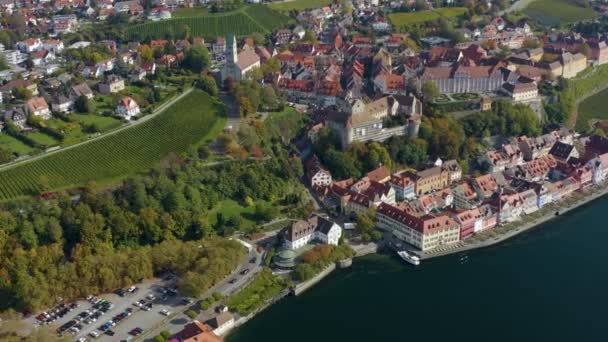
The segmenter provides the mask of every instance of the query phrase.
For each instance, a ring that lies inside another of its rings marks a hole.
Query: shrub
[[[192,319],[194,319],[199,315],[193,310],[188,310],[186,313],[186,315]]]

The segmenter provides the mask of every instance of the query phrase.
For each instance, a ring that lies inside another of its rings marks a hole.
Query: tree
[[[199,315],[195,312],[197,311],[192,310],[188,310],[186,313],[186,315],[192,319],[194,319]]]
[[[9,68],[9,66],[4,55],[0,55],[0,71],[5,70]]]
[[[258,32],[255,32],[251,34],[251,38],[253,39],[255,45],[265,45],[266,41],[266,38],[262,34]]]
[[[141,44],[137,49],[139,58],[144,62],[150,62],[154,60],[154,55],[152,50],[150,46],[146,44]]]
[[[370,210],[367,213],[359,215],[357,218],[357,230],[359,234],[369,234],[374,230],[375,224],[375,212],[374,212]]]
[[[426,100],[430,100],[436,97],[440,94],[439,90],[435,82],[429,81],[425,81],[422,85],[422,92],[425,99]]]
[[[204,75],[203,74],[197,84],[199,88],[200,88],[212,96],[216,96],[219,94],[219,90],[216,83],[215,79],[211,76],[207,74]]]
[[[13,153],[6,149],[2,147],[0,147],[0,164],[3,164],[11,161],[15,158],[14,157]]]
[[[21,87],[17,87],[13,89],[13,95],[16,98],[20,100],[24,100],[25,101],[30,99],[34,96],[33,95],[32,91],[26,88]]]
[[[592,57],[592,50],[588,43],[586,42],[580,46],[580,50],[579,52],[587,57],[588,59]]]
[[[208,51],[206,47],[202,45],[196,45],[189,48],[186,53],[181,65],[193,71],[198,73],[202,71],[208,67],[211,63],[211,59]]]
[[[305,30],[305,33],[302,39],[303,41],[311,43],[316,43],[317,41],[317,37],[315,33],[313,31],[309,30]]]
[[[90,101],[86,96],[82,95],[76,99],[76,100],[74,104],[76,111],[80,113],[91,113],[92,111],[92,105]]]
[[[313,266],[307,263],[303,263],[296,266],[295,271],[297,279],[301,281],[305,281],[314,277],[317,272],[316,271]]]

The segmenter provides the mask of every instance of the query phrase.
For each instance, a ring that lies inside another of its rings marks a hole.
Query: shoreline
[[[585,196],[567,206],[559,206],[559,204],[565,204],[567,200],[550,204],[539,210],[551,209],[550,211],[531,221],[525,222],[513,229],[503,233],[499,236],[480,241],[462,242],[462,245],[456,245],[451,248],[445,250],[428,253],[420,253],[421,260],[425,260],[493,246],[531,230],[558,217],[570,212],[598,199],[608,194],[608,184],[604,183],[601,187],[591,187],[582,191]],[[322,271],[310,280],[295,285],[293,295],[298,296],[314,287],[337,269],[346,268],[333,264]],[[287,296],[284,292],[268,302],[261,308],[245,317],[240,317],[245,319],[224,334],[223,337],[226,338],[238,328],[243,326],[247,322],[277,302]],[[366,245],[352,246],[356,253],[352,258],[352,260],[372,254],[379,254],[383,250],[382,246],[371,243]],[[501,227],[489,229],[488,232],[497,229],[501,229]],[[510,224],[517,224],[518,220]],[[598,189],[600,191],[593,192],[591,191]],[[559,215],[555,214],[559,211]]]
[[[421,260],[427,260],[433,258],[455,254],[477,249],[485,248],[496,245],[523,233],[531,230],[539,226],[578,208],[596,200],[608,194],[608,187],[604,184],[596,193],[590,191],[596,188],[594,187],[583,190],[589,192],[584,197],[566,206],[559,206],[560,202],[553,203],[548,205],[538,211],[548,208],[553,208],[551,211],[529,222],[524,222],[513,229],[503,233],[499,236],[490,238],[482,241],[475,241],[467,242],[467,240],[461,242],[455,245],[451,248],[445,245],[446,250],[436,251],[432,251],[425,253],[420,253]],[[497,229],[501,229],[501,226],[488,230],[488,232]],[[517,220],[509,224],[518,224]],[[560,203],[564,204],[568,199]]]

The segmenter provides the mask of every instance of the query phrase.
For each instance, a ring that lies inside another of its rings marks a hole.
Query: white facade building
[[[325,244],[334,245],[338,245],[342,232],[342,228],[336,223],[315,215],[305,221],[301,220],[293,223],[283,231],[285,239],[284,247],[288,249],[297,249],[302,247],[313,241],[318,241]]]

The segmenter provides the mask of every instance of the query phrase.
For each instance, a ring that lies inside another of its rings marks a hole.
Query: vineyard
[[[129,38],[141,40],[159,38],[164,38],[170,35],[174,35],[181,31],[184,25],[189,27],[193,36],[201,36],[207,38],[212,38],[233,33],[239,36],[244,36],[256,32],[265,34],[285,25],[290,20],[290,18],[265,6],[259,5],[249,5],[235,11],[223,13],[171,19],[163,21],[153,22],[149,22],[129,27],[126,32]]]
[[[153,167],[170,152],[182,153],[190,146],[210,137],[223,128],[224,120],[217,115],[221,112],[221,106],[205,93],[199,90],[195,90],[157,116],[138,125],[97,140],[62,151],[0,171],[0,201],[53,189],[58,189],[83,184],[90,180],[112,180]]]

